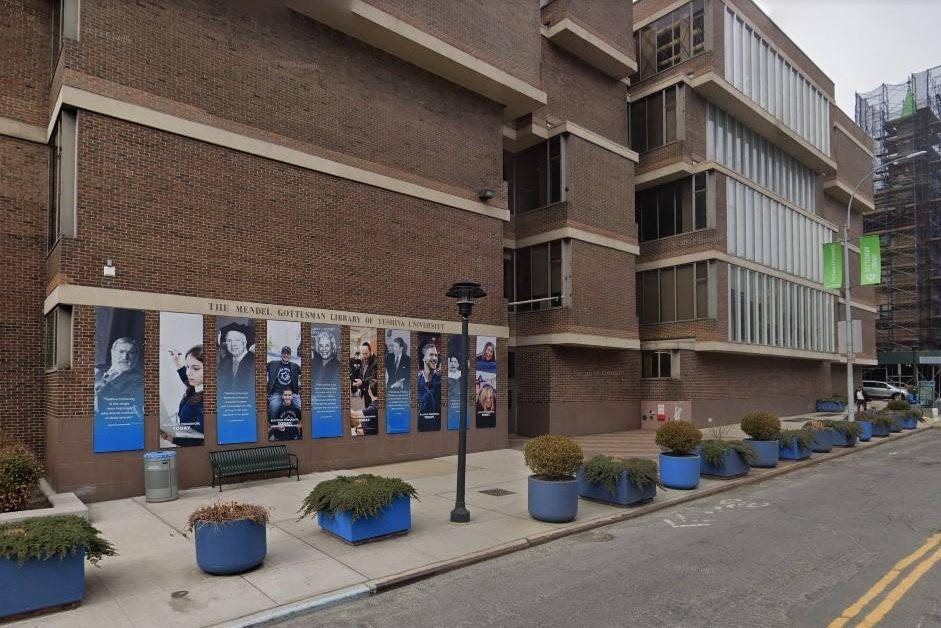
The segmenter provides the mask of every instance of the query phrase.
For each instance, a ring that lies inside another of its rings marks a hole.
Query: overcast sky
[[[754,0],[775,22],[834,81],[837,104],[854,119],[855,92],[868,92],[883,83],[902,83],[912,73],[941,65],[941,0]]]

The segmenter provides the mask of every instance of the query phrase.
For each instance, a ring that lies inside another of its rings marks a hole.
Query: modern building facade
[[[143,493],[141,454],[144,449],[175,448],[183,487],[209,484],[208,449],[282,443],[299,456],[302,471],[337,469],[449,454],[456,451],[460,325],[447,289],[455,280],[474,279],[489,293],[473,309],[469,367],[470,449],[503,448],[510,434],[583,433],[638,428],[668,417],[728,423],[750,409],[799,412],[842,388],[838,349],[839,297],[821,286],[821,244],[836,238],[848,189],[872,158],[872,142],[832,105],[833,83],[748,0],[687,2],[574,0],[451,3],[357,0],[118,3],[101,0],[25,0],[0,6],[7,51],[0,62],[6,88],[0,94],[3,286],[9,302],[0,335],[0,429],[26,440],[42,454],[53,486],[96,500]],[[862,321],[863,360],[873,360],[873,294],[855,290],[854,317]],[[867,190],[854,207],[853,233],[859,233],[858,212],[873,196]]]

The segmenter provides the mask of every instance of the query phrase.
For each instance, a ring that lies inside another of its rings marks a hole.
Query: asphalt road
[[[941,430],[937,429],[865,452],[847,456],[778,478],[570,537],[448,573],[415,584],[293,620],[291,626],[751,626],[828,626],[880,581],[890,580],[845,625],[854,626],[866,618],[883,626],[941,626],[941,539],[931,537],[941,531]],[[895,573],[889,570],[921,548],[921,552]]]

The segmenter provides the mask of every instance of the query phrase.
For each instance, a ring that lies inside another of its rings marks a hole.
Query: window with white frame
[[[642,351],[642,378],[673,378],[673,356],[671,351]]]
[[[504,296],[511,312],[532,311],[565,306],[568,292],[570,261],[570,239],[560,239],[521,248],[504,250]]]
[[[718,107],[709,104],[707,116],[707,159],[715,161],[773,192],[790,202],[811,213],[816,213],[816,176],[813,171]]]
[[[674,66],[705,51],[705,23],[704,0],[694,0],[641,28],[635,35],[635,46],[638,51],[639,79],[641,80]]]
[[[676,84],[663,90],[656,92],[634,102],[630,106],[630,141],[632,149],[638,152],[644,152],[677,141],[677,100],[682,97],[681,88]]]
[[[724,26],[724,59],[725,79],[762,108],[826,155],[830,155],[830,120],[829,99],[750,25],[730,8],[726,6]]]
[[[823,282],[822,244],[833,241],[834,232],[830,228],[778,201],[731,177],[726,177],[726,202],[727,248],[730,254],[818,282]]]
[[[518,153],[504,153],[504,178],[508,183],[510,213],[517,213],[541,208],[565,200],[565,151],[566,139],[562,133]]]
[[[641,242],[662,238],[707,228],[707,174],[703,172],[687,178],[638,192],[636,196],[635,209],[635,217]]]
[[[836,298],[830,293],[741,267],[729,265],[729,339],[733,342],[745,343],[821,352],[833,352],[835,348],[835,335],[834,331]]]
[[[709,262],[702,261],[688,264],[639,272],[637,280],[637,300],[639,317],[642,324],[649,324],[690,320],[712,317],[709,295],[710,288],[709,273]]]

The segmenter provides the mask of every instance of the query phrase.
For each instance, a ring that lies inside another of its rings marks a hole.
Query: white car
[[[863,381],[862,383],[864,394],[870,399],[893,399],[902,400],[907,399],[908,394],[906,389],[885,382],[873,381]]]

